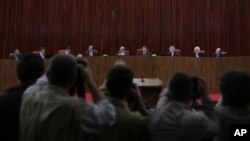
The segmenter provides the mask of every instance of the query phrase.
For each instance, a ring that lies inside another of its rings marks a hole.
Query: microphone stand
[[[144,77],[142,75],[141,81],[142,83],[145,82]]]

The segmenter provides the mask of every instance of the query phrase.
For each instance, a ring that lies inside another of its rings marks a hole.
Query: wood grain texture
[[[16,48],[20,48],[23,53],[30,53],[41,46],[45,46],[48,53],[54,53],[68,45],[72,46],[74,54],[79,53],[86,49],[89,44],[93,44],[100,53],[112,55],[118,50],[119,46],[123,45],[135,55],[136,49],[146,44],[150,50],[154,53],[160,54],[166,51],[170,45],[174,45],[178,48],[182,50],[182,55],[189,56],[194,46],[198,45],[210,55],[216,47],[220,47],[227,51],[229,56],[250,56],[250,19],[250,0],[0,0],[0,58],[6,58],[8,54]]]
[[[208,86],[209,92],[219,92],[218,87],[219,79],[225,71],[234,70],[241,70],[246,71],[250,73],[250,57],[231,57],[218,59],[212,58],[201,58],[179,57],[174,58],[168,57],[95,57],[91,58],[86,58],[89,60],[93,73],[94,79],[99,86],[105,79],[107,73],[117,59],[124,59],[129,67],[134,71],[134,78],[142,78],[140,77],[148,78],[159,78],[163,83],[164,88],[167,84],[169,79],[177,72],[182,72],[187,74],[191,76],[198,76],[204,78]],[[16,74],[16,66],[17,62],[8,60],[1,59],[0,62],[0,91],[1,91],[11,86],[18,84],[18,80]],[[48,59],[45,63],[48,64]]]

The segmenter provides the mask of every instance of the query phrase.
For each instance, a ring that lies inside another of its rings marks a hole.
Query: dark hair
[[[193,99],[199,99],[201,97],[202,93],[200,92],[205,92],[206,90],[206,82],[202,79],[198,77],[192,77],[191,80],[192,80],[193,88],[194,95]],[[200,91],[200,88],[204,89],[202,90],[204,91]]]
[[[26,55],[23,57],[22,58],[18,64],[17,69],[18,78],[19,78],[22,83],[33,83],[44,73],[45,69],[44,63],[40,56],[33,54],[28,54],[30,55]]]
[[[220,80],[220,91],[222,92],[223,98],[223,105],[227,106],[240,108],[248,105],[250,101],[250,76],[248,73],[241,71],[232,71],[224,73]]]
[[[71,80],[76,79],[77,65],[76,60],[71,56],[63,54],[58,54],[54,56],[50,62],[47,74],[48,74],[48,78],[50,83],[57,86],[63,87],[69,85],[71,82]]]
[[[41,50],[45,50],[45,47],[41,46],[40,49]]]
[[[193,87],[192,82],[190,77],[182,73],[176,73],[172,78],[169,83],[169,93],[173,98],[173,100],[182,102],[186,102],[187,100],[191,100],[194,94],[193,93]]]
[[[71,49],[71,46],[66,46],[65,49]]]
[[[81,77],[79,77],[81,72],[80,73],[80,69],[78,66],[77,72],[77,76],[75,88],[74,87],[72,88],[77,90],[76,91],[76,92],[75,92],[70,94],[74,95],[72,94],[76,95],[74,94],[77,92],[78,96],[81,97],[85,98],[85,88],[84,83],[85,85],[84,81],[85,82],[83,78]],[[77,59],[77,64],[79,65],[83,65],[81,66],[85,67],[87,66],[87,62],[84,60]]]
[[[126,66],[120,65],[116,65],[118,66],[114,66],[109,72],[107,78],[107,88],[109,92],[111,97],[118,99],[123,99],[127,96],[131,89],[132,85],[133,76],[133,72]]]

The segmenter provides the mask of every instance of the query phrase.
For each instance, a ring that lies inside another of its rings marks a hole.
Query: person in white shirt
[[[71,47],[70,46],[66,46],[65,51],[64,51],[66,55],[72,55],[71,51]]]
[[[20,53],[19,49],[15,49],[14,53],[10,54],[9,57],[12,61],[13,60],[19,61],[22,57],[21,53]]]
[[[73,56],[62,54],[56,54],[51,60],[46,73],[48,80],[48,85],[44,87],[41,91],[30,91],[30,93],[26,93],[22,98],[21,110],[19,120],[20,118],[20,141],[31,141],[35,140],[40,141],[48,141],[63,140],[67,141],[76,140],[86,140],[86,133],[96,133],[113,125],[115,121],[116,115],[115,108],[103,94],[98,89],[95,83],[94,84],[92,73],[86,61],[86,66],[79,65]],[[77,76],[84,80],[92,95],[94,100],[94,104],[87,104],[86,101],[81,98],[70,96],[69,91],[75,83]]]
[[[129,56],[129,53],[126,51],[124,46],[121,46],[120,49],[116,55],[119,56]]]
[[[93,45],[91,45],[88,47],[88,51],[87,49],[83,54],[83,56],[98,56],[98,52],[96,49],[95,51]]]
[[[175,45],[174,47],[173,45],[169,47],[169,53],[168,51],[167,56],[172,56],[170,57],[179,56],[178,52],[177,54],[176,51]]]
[[[193,85],[190,77],[184,74],[180,73],[176,73],[169,82],[168,89],[167,88],[162,92],[166,93],[160,95],[168,95],[163,99],[159,100],[167,100],[163,104],[159,104],[164,101],[158,102],[157,107],[149,117],[148,119],[149,123],[148,127],[149,127],[151,137],[152,141],[161,141],[165,140],[170,141],[200,141],[204,138],[211,138],[219,132],[220,128],[219,124],[219,120],[213,108],[213,104],[205,92],[201,97],[204,107],[203,111],[197,111],[192,108],[189,104],[194,96]]]
[[[151,56],[151,54],[145,44],[137,53],[138,56]]]
[[[220,58],[224,57],[226,53],[224,52],[222,52],[221,48],[216,48],[215,52],[211,55],[213,56],[211,57]]]
[[[203,54],[199,46],[195,46],[197,47],[194,47],[194,51],[192,52],[192,56],[197,58],[202,57],[203,57]]]
[[[46,53],[46,51],[44,47],[41,47],[40,50],[39,54],[43,60],[46,59],[45,51]]]

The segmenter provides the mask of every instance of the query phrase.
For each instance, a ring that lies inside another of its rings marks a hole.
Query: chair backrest
[[[8,53],[9,57],[14,56],[14,53],[9,53],[9,55]]]
[[[142,49],[137,49],[137,52],[142,51]]]
[[[140,48],[136,50],[136,54],[139,55],[139,51],[140,52],[144,50]],[[147,50],[148,52],[148,49]]]
[[[201,54],[205,54],[206,52],[203,50],[200,51]]]
[[[176,54],[177,53],[181,53],[181,49],[175,49]]]
[[[144,49],[138,48],[137,51],[138,52],[143,50]],[[149,50],[147,49],[146,49],[147,51]]]
[[[221,50],[222,55],[226,55],[227,53],[228,52],[222,51]]]
[[[58,53],[62,53],[66,51],[65,50],[59,50]]]
[[[126,50],[125,49],[125,53],[129,54],[130,51]]]
[[[175,49],[175,53],[178,55],[181,55],[181,49]]]
[[[40,54],[40,51],[34,51],[31,53],[36,54]]]

